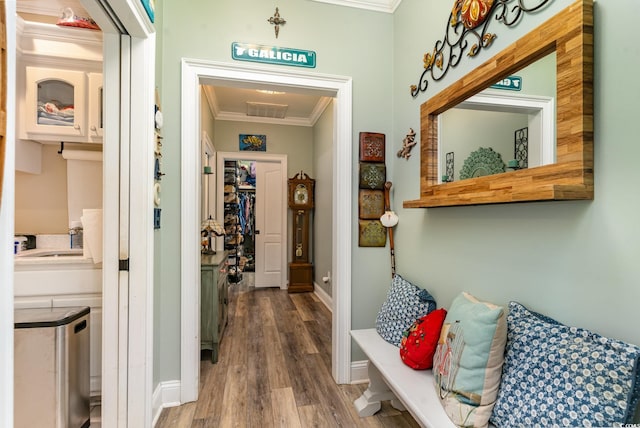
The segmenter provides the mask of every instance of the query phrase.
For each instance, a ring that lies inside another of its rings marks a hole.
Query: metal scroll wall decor
[[[489,25],[493,21],[501,22],[508,27],[516,26],[524,14],[537,11],[549,4],[554,0],[538,0],[533,6],[531,1],[521,0],[454,0],[454,5],[445,29],[445,34],[443,39],[436,42],[432,52],[424,54],[423,61],[424,70],[421,75],[418,84],[410,87],[411,94],[414,98],[421,92],[425,92],[429,85],[429,76],[434,82],[443,79],[450,67],[456,67],[460,62],[465,54],[470,57],[476,56],[481,50],[489,47],[498,35],[488,32]]]

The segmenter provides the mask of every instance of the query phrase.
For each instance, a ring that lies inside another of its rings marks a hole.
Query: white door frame
[[[281,278],[280,289],[286,289],[287,263],[287,244],[288,240],[287,229],[287,206],[286,202],[287,188],[288,160],[287,155],[256,152],[217,152],[217,164],[216,168],[217,180],[217,195],[223,195],[224,181],[224,161],[228,160],[259,161],[277,163],[279,164],[283,179],[282,186],[283,203],[281,207],[281,228],[282,232],[281,259]],[[216,214],[218,219],[223,219],[224,215],[224,203],[223,198],[219,197],[217,201]],[[222,238],[217,246],[217,250],[223,251],[223,242]]]
[[[112,427],[151,427],[151,398],[153,357],[152,353],[153,325],[153,277],[152,186],[145,178],[132,183],[131,195],[138,199],[131,206],[132,217],[138,222],[132,226],[145,226],[131,231],[130,239],[138,244],[131,247],[130,256],[136,261],[130,272],[130,280],[136,284],[136,290],[129,295],[128,311],[135,316],[130,319],[120,311],[116,292],[109,293],[117,284],[119,251],[117,242],[111,242],[110,236],[118,236],[118,225],[110,220],[110,211],[105,205],[103,277],[104,290],[103,299],[104,333],[103,360],[102,383],[102,425]],[[153,98],[155,71],[155,39],[153,26],[146,17],[141,3],[124,0],[107,0],[111,12],[124,26],[131,37],[133,46],[131,67],[132,91],[126,95],[130,100],[126,108],[131,110],[131,124],[128,130],[128,138],[137,142],[131,153],[131,169],[140,173],[142,177],[152,177],[153,131]],[[10,251],[11,246],[5,242],[13,232],[14,198],[13,181],[15,121],[14,109],[7,108],[7,144],[3,200],[0,206],[0,244],[0,282],[7,286],[0,287],[0,342],[5,350],[0,357],[0,426],[13,426],[13,322],[13,305],[13,256]],[[7,6],[7,105],[15,104],[15,2],[8,1]],[[113,37],[117,32],[96,0],[83,0],[83,4],[105,33],[105,55],[120,55],[119,36]],[[109,134],[104,132],[105,169],[117,162],[119,147],[109,147]],[[119,348],[127,342],[133,345],[128,347],[121,365]],[[105,94],[109,97],[108,80],[113,70],[108,71],[105,67]],[[105,114],[110,114],[110,101],[106,100]],[[124,384],[120,377],[120,373],[125,373]],[[129,320],[135,328],[130,328]]]
[[[198,398],[200,349],[198,332],[199,326],[199,291],[193,284],[199,284],[200,276],[200,220],[199,188],[200,178],[200,84],[224,81],[246,86],[257,85],[281,86],[290,90],[307,90],[322,91],[337,98],[334,104],[333,184],[333,238],[332,263],[334,271],[332,301],[332,374],[336,382],[341,384],[350,382],[351,341],[349,334],[351,323],[352,169],[352,79],[348,77],[325,75],[303,70],[265,68],[247,64],[233,64],[193,59],[182,59],[181,118],[181,225],[181,403],[194,401]]]
[[[153,233],[153,175],[155,63],[155,31],[141,3],[124,0],[106,0],[111,11],[105,12],[98,0],[83,0],[83,4],[103,30],[105,114],[103,182],[103,247],[103,349],[101,418],[103,426],[115,427],[152,426],[153,343],[153,276],[154,256]],[[119,270],[119,259],[130,260],[128,272]],[[121,169],[130,178],[123,183],[112,178],[120,176]],[[128,191],[121,192],[121,186],[128,186]],[[120,28],[113,24],[117,20]]]

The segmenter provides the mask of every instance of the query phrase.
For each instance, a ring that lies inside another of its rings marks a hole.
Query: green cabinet
[[[201,255],[201,292],[200,305],[201,309],[200,330],[201,349],[207,349],[212,351],[212,363],[216,363],[218,358],[219,345],[226,327],[228,318],[228,296],[226,252],[220,252],[213,255]]]

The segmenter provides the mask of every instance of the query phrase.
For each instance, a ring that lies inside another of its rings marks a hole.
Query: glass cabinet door
[[[86,88],[85,73],[81,72],[33,67],[27,67],[26,74],[27,82],[25,106],[27,119],[26,128],[28,133],[39,134],[47,134],[65,136],[86,136],[85,121],[86,102],[85,104]]]

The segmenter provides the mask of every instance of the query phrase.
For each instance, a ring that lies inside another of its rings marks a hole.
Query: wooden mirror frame
[[[421,105],[421,161],[420,200],[403,201],[404,208],[418,208],[554,200],[593,199],[594,188],[593,183],[593,0],[579,0],[574,3],[435,96]],[[557,64],[556,75],[557,86],[556,105],[556,163],[526,169],[438,184],[438,115],[453,107],[507,76],[555,51]]]

